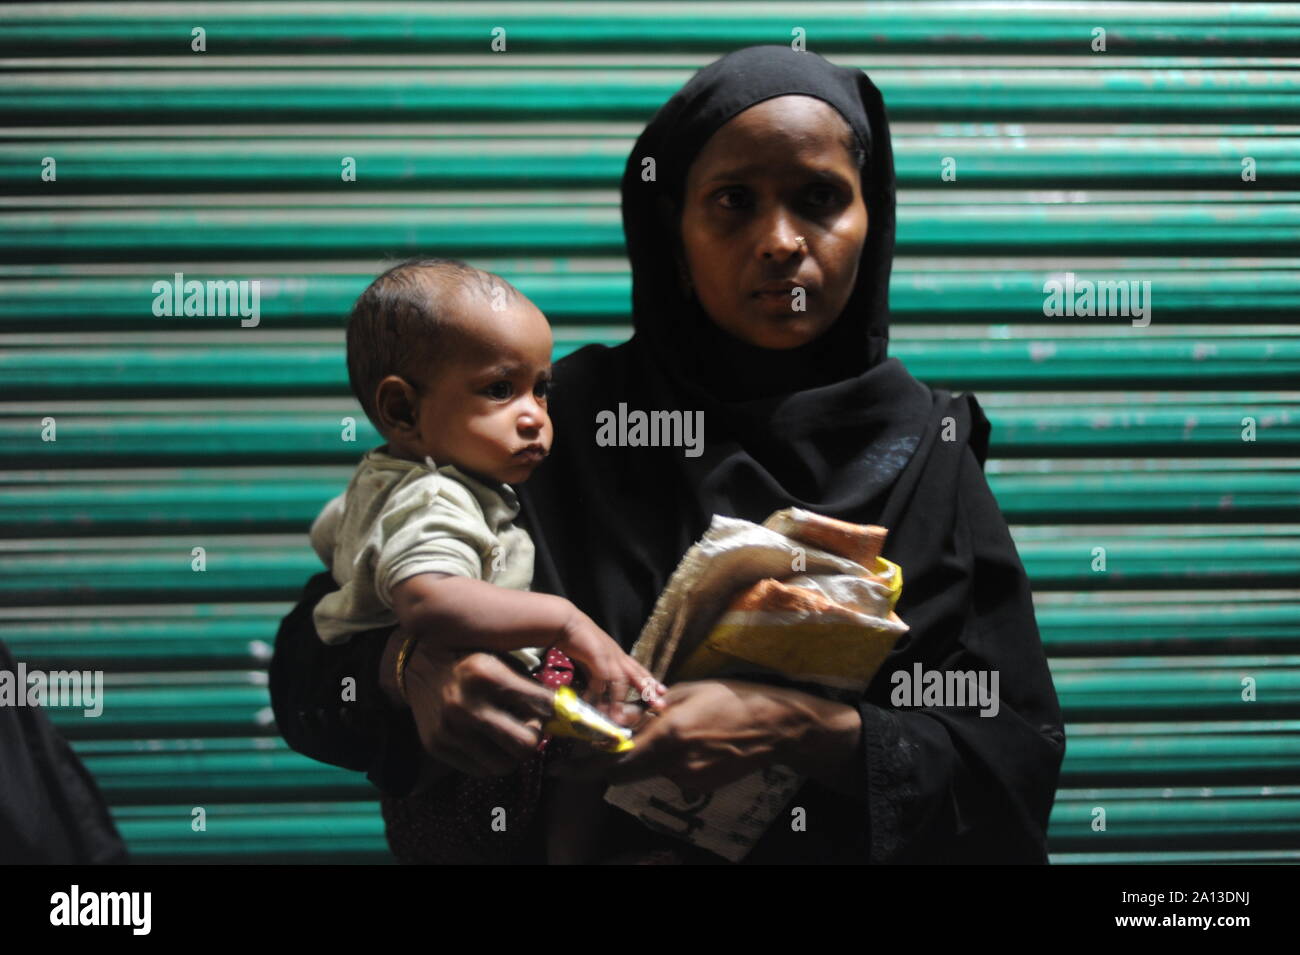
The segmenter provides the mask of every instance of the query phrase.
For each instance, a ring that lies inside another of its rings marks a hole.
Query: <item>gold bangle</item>
[[[396,673],[396,682],[401,700],[409,706],[409,702],[405,686],[405,670],[409,662],[411,652],[418,638],[414,636],[408,636],[404,641],[399,651],[395,667]]]

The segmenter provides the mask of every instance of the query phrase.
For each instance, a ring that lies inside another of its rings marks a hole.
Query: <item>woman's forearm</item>
[[[863,801],[866,796],[866,770],[861,741],[862,725],[861,712],[854,706],[835,702],[797,691],[790,691],[789,704],[795,717],[791,724],[794,728],[782,747],[781,762],[837,792]]]

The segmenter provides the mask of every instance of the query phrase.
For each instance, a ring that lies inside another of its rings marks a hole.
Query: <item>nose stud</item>
[[[796,235],[795,240],[797,248],[802,254],[807,254],[807,249],[805,237]],[[773,254],[769,251],[765,251],[763,254],[765,258],[771,258]]]

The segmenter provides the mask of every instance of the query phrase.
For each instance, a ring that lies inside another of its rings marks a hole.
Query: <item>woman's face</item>
[[[687,172],[680,225],[684,262],[701,305],[716,325],[745,342],[769,349],[790,349],[818,338],[837,320],[852,293],[869,224],[858,168],[846,145],[850,127],[831,106],[811,96],[787,95],[762,102],[733,117],[711,136]]]

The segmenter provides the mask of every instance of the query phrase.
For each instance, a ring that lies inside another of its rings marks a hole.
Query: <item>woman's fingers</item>
[[[665,776],[672,778],[673,771],[679,768],[678,749],[665,734],[656,732],[656,723],[652,722],[635,739],[635,747],[605,769],[604,778],[613,785],[633,782],[657,776]]]
[[[553,692],[532,679],[521,675],[499,658],[486,654],[476,654],[472,660],[467,659],[465,676],[469,705],[465,715],[469,719],[458,736],[494,775],[511,771],[534,754],[541,737],[541,722],[553,713]]]
[[[636,690],[639,698],[643,703],[652,704],[658,701],[667,691],[667,687],[654,678],[650,671],[633,659],[628,657],[625,672],[630,683]]]
[[[548,689],[533,679],[521,675],[499,658],[485,653],[475,653],[464,661],[466,687],[472,695],[515,715],[521,720],[536,718],[546,720],[552,715],[554,707],[553,690]]]
[[[540,738],[541,721],[553,711],[553,693],[531,679],[517,673],[505,661],[489,653],[477,652],[462,655],[430,651],[408,671],[407,688],[420,736],[427,752],[456,770],[473,776],[502,775],[511,772],[534,753]]]
[[[438,747],[448,751],[457,767],[474,775],[503,775],[513,771],[534,753],[540,736],[537,730],[531,729],[507,712],[484,703],[472,709],[448,713],[445,733],[439,738]]]
[[[627,753],[613,754],[593,749],[585,753],[572,755],[554,766],[552,775],[583,780],[603,779],[612,784],[630,782],[661,775],[675,768],[676,760],[673,754],[676,748],[665,733],[656,731],[657,716],[639,733],[634,736],[635,747]]]
[[[648,710],[633,739],[635,748],[615,759],[592,757],[572,761],[560,771],[582,779],[602,778],[612,784],[625,784],[661,775],[686,789],[710,792],[770,763],[773,748],[767,736],[755,732],[763,727],[756,723],[755,707],[742,696],[749,684],[719,681],[697,681],[678,684],[668,691],[663,711]],[[768,688],[757,688],[765,697],[776,690]]]
[[[607,712],[607,704],[610,682],[596,673],[592,673],[587,689],[584,695],[588,702],[595,706],[603,712]]]
[[[503,711],[489,708],[480,713],[480,725],[482,734],[501,750],[519,761],[527,758],[536,750],[541,738],[540,721],[530,720],[526,723],[520,721],[511,714]]]
[[[621,714],[622,706],[627,697],[630,684],[626,679],[620,676],[610,681],[607,696],[608,703],[606,714],[612,719],[617,720]]]

